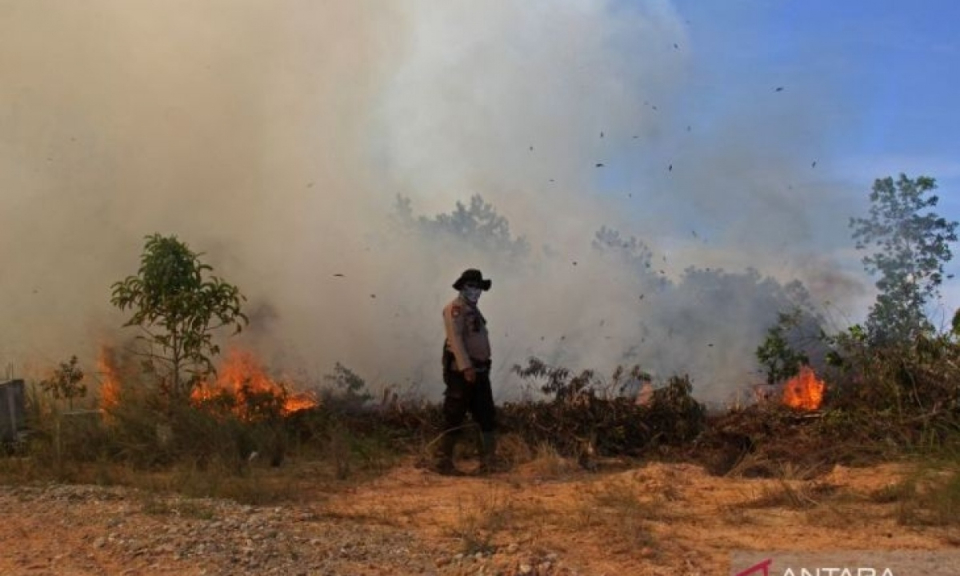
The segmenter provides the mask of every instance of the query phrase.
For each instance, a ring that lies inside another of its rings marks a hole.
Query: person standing
[[[443,350],[443,379],[446,386],[443,407],[445,430],[441,438],[437,458],[437,471],[443,474],[459,474],[452,457],[466,414],[470,413],[472,418],[479,426],[482,434],[481,473],[492,471],[496,452],[496,413],[490,380],[491,352],[486,320],[478,308],[478,302],[482,293],[490,289],[493,281],[484,278],[480,270],[471,268],[464,271],[452,286],[458,293],[456,298],[443,308],[443,318],[446,335]]]

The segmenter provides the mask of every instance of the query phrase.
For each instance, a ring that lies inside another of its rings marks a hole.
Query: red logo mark
[[[761,574],[764,576],[769,576],[769,569],[772,559],[767,559],[738,573],[734,576],[747,576],[753,574]]]

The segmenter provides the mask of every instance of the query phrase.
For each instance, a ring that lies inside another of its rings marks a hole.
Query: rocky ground
[[[4,520],[0,525],[0,538],[8,544],[0,553],[0,574],[23,574],[60,576],[177,574],[204,575],[279,574],[283,575],[384,574],[419,574],[437,572],[433,561],[444,554],[398,529],[319,515],[311,504],[258,507],[238,504],[228,501],[161,496],[123,488],[57,485],[41,487],[4,487],[0,493]]]
[[[326,486],[304,491],[297,502],[254,507],[225,500],[197,499],[116,486],[58,485],[0,486],[0,575],[64,576],[182,574],[187,575],[310,575],[439,574],[529,575],[728,574],[731,550],[951,550],[960,546],[960,534],[954,526],[903,523],[902,507],[886,495],[902,474],[902,467],[893,464],[863,469],[838,468],[818,479],[753,479],[712,477],[693,465],[653,463],[631,468],[610,467],[591,474],[560,460],[533,463],[493,477],[441,477],[406,463],[378,478],[330,491]]]

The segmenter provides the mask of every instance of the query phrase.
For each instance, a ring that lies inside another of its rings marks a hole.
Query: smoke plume
[[[795,278],[806,284],[814,299],[842,303],[863,293],[861,283],[833,253],[850,211],[837,205],[838,185],[809,178],[810,159],[833,128],[816,120],[817,104],[830,97],[829,89],[762,101],[731,84],[722,99],[698,98],[709,73],[698,60],[695,31],[669,2],[427,2],[211,0],[201,1],[13,0],[0,13],[0,190],[6,208],[0,214],[0,259],[3,263],[0,360],[19,371],[60,361],[73,353],[91,359],[99,345],[124,339],[123,315],[109,306],[110,284],[136,271],[145,234],[176,234],[247,295],[252,329],[241,339],[276,369],[317,377],[340,361],[378,386],[398,383],[438,396],[443,305],[455,295],[450,285],[465,267],[480,267],[495,283],[480,303],[491,324],[498,398],[517,391],[509,367],[532,355],[574,367],[610,371],[618,362],[640,363],[662,376],[689,371],[699,396],[720,400],[755,378],[752,351],[792,291],[783,287]],[[509,223],[508,239],[522,237],[528,249],[520,255],[433,229],[428,224],[478,195]],[[619,247],[593,242],[602,228],[619,232]],[[397,197],[409,200],[405,218]]]

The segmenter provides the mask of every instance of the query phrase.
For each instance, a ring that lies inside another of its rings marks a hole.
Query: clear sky
[[[728,3],[679,0],[674,4],[686,21],[699,59],[722,75],[743,79],[742,72],[749,69],[758,83],[776,82],[790,90],[792,83],[814,81],[818,75],[842,88],[838,94],[857,106],[869,121],[861,133],[849,135],[849,155],[894,155],[932,162],[953,162],[951,178],[960,174],[958,133],[960,122],[956,99],[960,90],[960,47],[954,26],[960,17],[960,4],[944,0],[926,0],[908,3],[890,0],[836,2],[824,0],[787,1],[737,0]]]

